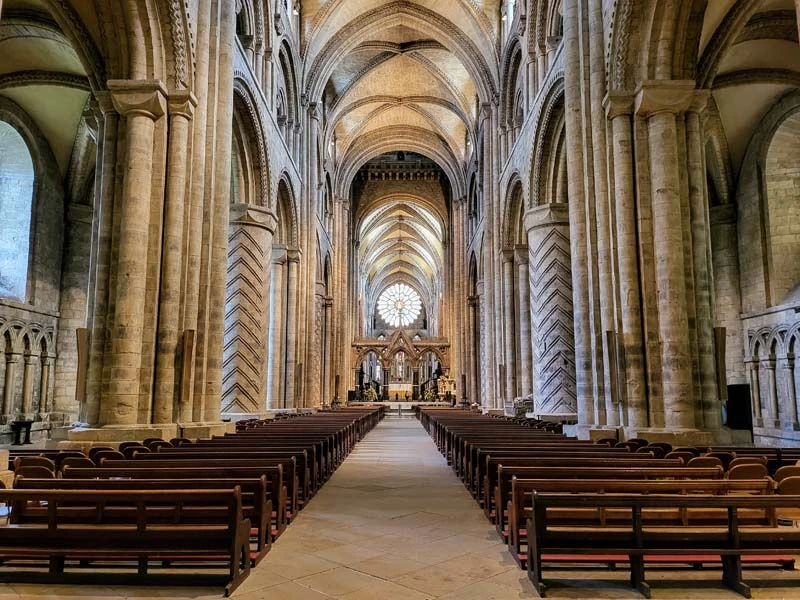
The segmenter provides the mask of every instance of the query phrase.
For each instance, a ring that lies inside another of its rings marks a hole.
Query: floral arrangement
[[[435,392],[434,392],[432,388],[428,388],[424,393],[423,397],[425,402],[436,402],[437,400],[437,396]]]
[[[364,395],[366,401],[369,402],[376,402],[377,400],[377,394],[374,388],[372,387],[368,387],[365,392]]]

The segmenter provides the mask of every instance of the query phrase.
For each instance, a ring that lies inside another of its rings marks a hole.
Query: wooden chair
[[[177,447],[192,444],[192,440],[187,438],[179,437],[177,438],[173,438],[169,441],[172,446]]]
[[[717,458],[722,462],[723,468],[727,470],[729,468],[730,464],[736,457],[735,452],[717,451],[713,451],[706,454],[705,456]]]
[[[655,458],[664,458],[665,454],[666,454],[663,448],[656,446],[642,446],[636,450],[636,453],[649,453]]]
[[[145,446],[141,444],[131,446],[127,446],[124,450],[120,450],[125,459],[132,459],[136,453],[142,452],[143,453],[151,453],[150,449]]]
[[[21,466],[14,471],[14,480],[20,477],[29,477],[33,478],[54,479],[56,476],[55,472],[44,466]]]
[[[766,466],[762,464],[740,464],[731,467],[727,473],[727,478],[732,480],[751,479],[760,479],[768,477],[768,471]]]
[[[636,442],[626,441],[624,442],[618,442],[612,447],[619,448],[627,448],[631,453],[635,452],[640,447]]]
[[[605,445],[610,447],[614,447],[617,443],[619,441],[615,438],[609,437],[605,437],[607,438],[602,438],[597,440],[594,444],[601,445]]]
[[[114,448],[106,446],[96,446],[98,447],[93,447],[89,449],[88,457],[94,461],[95,457],[98,452],[110,450],[114,450]]]
[[[142,446],[144,445],[140,442],[136,441],[127,441],[119,444],[118,450],[123,453],[126,449],[130,447]]]
[[[757,464],[767,466],[767,457],[763,456],[750,456],[742,457],[740,456],[732,460],[729,466],[729,470],[738,465],[745,464]]]
[[[171,443],[164,440],[154,440],[147,443],[147,439],[144,444],[151,452],[158,452],[158,449],[162,447],[172,447]]]
[[[46,468],[55,474],[56,468],[54,461],[42,456],[19,456],[14,459],[14,470],[16,471],[21,467],[32,467],[36,466]]]
[[[707,456],[693,457],[687,464],[688,467],[719,467],[725,470],[722,461],[717,457]]]
[[[671,451],[682,452],[686,452],[690,453],[694,456],[699,456],[702,454],[700,450],[694,447],[690,446],[680,446],[675,448]]]
[[[638,447],[641,447],[649,445],[649,443],[647,440],[640,438],[632,438],[627,440],[628,442],[637,444]]]
[[[648,445],[651,447],[659,447],[663,449],[665,455],[672,451],[673,449],[672,445],[666,442],[654,442]]]
[[[679,458],[683,460],[686,465],[690,461],[697,456],[691,452],[675,450],[667,454],[664,458],[669,459],[677,459]]]
[[[94,459],[95,463],[101,465],[104,460],[124,460],[125,458],[124,454],[118,451],[112,450],[108,450],[104,451],[101,451],[95,454]]]
[[[97,465],[90,458],[83,456],[85,457],[68,457],[62,461],[59,471],[63,473],[66,468],[95,468]]]
[[[785,479],[791,477],[800,477],[800,466],[796,465],[788,465],[779,468],[775,473],[774,478],[778,484]]]

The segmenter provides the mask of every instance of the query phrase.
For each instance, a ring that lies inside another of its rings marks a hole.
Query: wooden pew
[[[193,479],[189,484],[184,480],[148,479],[37,479],[22,477],[17,480],[15,489],[28,490],[86,490],[109,491],[132,490],[149,491],[166,490],[179,491],[189,487],[199,490],[227,490],[240,486],[241,492],[243,517],[249,520],[252,526],[250,559],[254,567],[270,550],[272,542],[271,528],[272,500],[268,498],[267,480],[264,476],[260,478],[214,479]],[[198,514],[194,518],[197,523],[206,518],[211,522],[217,520],[224,507],[209,505],[201,506],[186,504],[181,507],[181,512],[192,511]],[[46,522],[48,516],[46,507],[28,507],[25,522],[32,522],[38,513],[40,518]],[[173,516],[167,514],[167,520]]]
[[[507,505],[508,517],[507,533],[509,550],[520,565],[524,566],[527,559],[527,552],[523,545],[527,543],[527,532],[525,524],[532,514],[532,494],[536,492],[543,493],[623,493],[676,494],[703,493],[716,495],[734,493],[767,495],[772,493],[772,482],[767,478],[759,480],[689,479],[651,480],[618,478],[612,479],[512,479],[510,498]],[[685,524],[691,522],[697,524],[702,518],[706,523],[710,517],[718,519],[726,516],[719,513],[692,514],[675,509],[662,512],[659,516],[665,522],[669,519]],[[627,524],[630,518],[630,513],[594,511],[580,515],[574,511],[573,519],[582,519],[600,520],[600,524],[608,524],[615,519],[619,522],[621,517]],[[759,514],[749,515],[757,520],[766,519],[771,526],[775,523],[775,514]]]
[[[156,469],[187,468],[193,468],[199,464],[206,468],[216,468],[220,470],[230,467],[249,467],[264,468],[281,466],[282,470],[283,485],[284,489],[284,506],[275,506],[275,510],[282,514],[283,521],[287,524],[298,511],[298,490],[299,484],[294,456],[270,459],[263,458],[253,459],[206,459],[199,463],[191,459],[184,460],[176,459],[144,460],[140,459],[126,460],[105,460],[101,462],[100,468],[125,469],[148,468]],[[142,455],[143,458],[152,455]]]
[[[645,455],[639,455],[643,458],[632,458],[632,454],[624,455],[626,458],[607,457],[597,458],[587,457],[573,458],[568,455],[561,457],[555,457],[556,452],[551,452],[549,456],[536,455],[516,457],[494,456],[488,453],[481,462],[475,477],[476,495],[479,499],[483,492],[480,480],[485,480],[488,466],[502,465],[504,461],[512,465],[515,458],[522,458],[521,462],[534,467],[549,467],[574,468],[594,467],[603,468],[612,467],[620,469],[633,468],[682,468],[684,463],[680,460],[655,459]],[[491,483],[496,485],[496,475]],[[487,494],[493,494],[493,488]]]
[[[273,540],[277,539],[285,530],[288,523],[285,518],[286,488],[284,484],[282,465],[276,466],[260,466],[238,467],[233,466],[217,467],[204,467],[142,468],[111,468],[107,467],[91,468],[75,468],[67,467],[62,474],[63,479],[140,479],[177,480],[228,479],[239,480],[265,477],[267,481],[267,500],[271,501],[273,506],[272,533]]]
[[[593,480],[615,478],[619,480],[636,480],[649,481],[678,479],[683,480],[697,479],[706,480],[717,480],[723,478],[723,471],[718,467],[700,468],[676,466],[632,467],[621,469],[613,467],[563,469],[565,468],[534,467],[523,465],[514,465],[506,462],[497,466],[497,477],[494,493],[494,502],[496,509],[495,523],[498,533],[503,537],[506,532],[506,526],[511,518],[508,508],[511,497],[513,480],[542,479],[566,479],[574,481],[587,480],[591,486]],[[502,511],[497,507],[503,507]]]
[[[689,562],[701,547],[704,553],[722,556],[722,580],[725,585],[749,599],[751,590],[742,577],[742,555],[773,555],[777,553],[800,554],[800,529],[774,526],[743,526],[739,518],[739,511],[744,509],[771,510],[800,507],[800,496],[762,495],[688,495],[684,496],[647,494],[563,494],[533,493],[533,514],[527,524],[529,543],[528,574],[540,596],[546,592],[542,569],[544,554],[575,555],[627,555],[630,565],[632,585],[646,597],[650,598],[650,587],[645,578],[645,557],[658,555],[685,556]],[[644,524],[643,517],[645,511],[663,508],[724,510],[728,517],[724,525],[715,527],[697,527],[693,524],[661,527]],[[572,527],[552,526],[548,516],[550,509],[625,509],[632,515],[630,526],[584,525]]]
[[[0,490],[0,500],[14,507],[11,524],[0,528],[0,582],[163,585],[224,585],[226,595],[230,595],[249,574],[251,562],[249,558],[250,521],[242,517],[241,489],[237,486],[229,490],[138,491],[56,490]],[[180,507],[192,504],[224,506],[228,507],[213,524],[194,522],[191,511],[182,511]],[[160,565],[166,560],[191,565],[191,572],[151,572],[153,561]],[[36,510],[46,502],[47,519],[26,521],[27,508]],[[214,568],[214,564],[225,564],[225,574],[202,573],[196,571]],[[112,572],[99,566],[103,563],[129,572]],[[75,507],[80,505],[95,509],[76,514]],[[164,521],[165,508],[171,520]],[[39,560],[33,569],[29,563]]]

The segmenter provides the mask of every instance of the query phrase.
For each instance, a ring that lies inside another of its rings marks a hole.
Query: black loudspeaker
[[[354,390],[348,390],[347,393],[347,399],[348,403],[355,402],[356,400],[356,391]]]
[[[752,407],[750,393],[750,386],[747,384],[727,385],[728,399],[726,404],[727,412],[727,425],[730,429],[745,430],[752,431],[753,426],[752,417]]]

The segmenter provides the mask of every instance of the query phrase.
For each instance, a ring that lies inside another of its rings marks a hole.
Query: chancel
[[[255,599],[613,597],[666,592],[693,597],[800,597],[800,402],[800,0],[0,0],[0,422],[0,501],[9,515],[0,525],[0,595],[198,598],[230,593]]]

